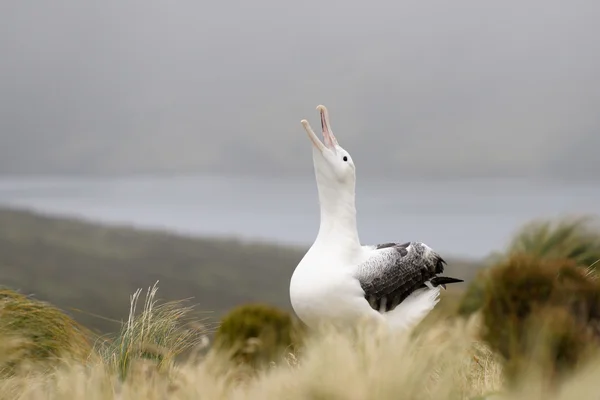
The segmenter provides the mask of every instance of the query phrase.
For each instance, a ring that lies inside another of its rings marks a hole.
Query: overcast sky
[[[360,173],[415,177],[508,176],[600,178],[600,4],[597,0],[407,1],[306,0],[288,3],[279,0],[227,1],[167,0],[37,1],[0,1],[0,173],[79,173],[203,172],[308,174],[312,168],[310,145],[299,122],[304,117],[318,128],[317,104],[329,107],[332,125],[341,145],[352,154]]]

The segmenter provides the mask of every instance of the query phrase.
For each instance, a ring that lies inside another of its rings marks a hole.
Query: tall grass
[[[330,330],[313,334],[296,358],[288,356],[257,374],[245,375],[228,361],[217,356],[193,359],[169,365],[167,371],[155,360],[142,360],[131,356],[127,376],[123,379],[110,363],[103,361],[66,364],[49,373],[16,375],[0,380],[0,398],[5,399],[149,399],[314,399],[433,399],[468,398],[500,389],[501,383],[501,371],[491,352],[470,338],[468,325],[440,325],[417,338],[411,338],[409,334],[393,335],[364,326],[351,333]]]
[[[264,399],[379,399],[541,399],[599,399],[600,391],[597,380],[600,375],[600,323],[600,281],[597,273],[587,270],[598,253],[595,241],[599,234],[583,229],[581,221],[568,225],[539,225],[518,237],[481,282],[481,312],[462,318],[432,313],[426,324],[413,331],[392,333],[375,326],[358,324],[353,330],[341,331],[331,327],[303,333],[300,345],[291,347],[282,355],[265,357],[270,361],[259,366],[233,362],[229,354],[218,351],[202,352],[208,347],[206,327],[195,322],[191,308],[180,302],[161,303],[156,299],[157,284],[149,288],[140,311],[141,289],[131,296],[129,319],[124,322],[120,334],[113,338],[96,338],[56,308],[9,291],[0,293],[0,365],[28,364],[32,368],[11,368],[10,373],[0,374],[0,399],[90,399],[94,400],[221,399],[245,400]],[[255,306],[245,319],[226,325],[222,333],[244,331],[243,342],[251,341],[265,329],[257,322]],[[269,314],[274,326],[289,326],[286,316]]]
[[[551,386],[533,372],[521,374],[520,385],[507,386],[503,374],[503,363],[479,338],[480,318],[460,319],[446,319],[431,323],[416,335],[411,332],[391,333],[373,326],[359,325],[353,331],[341,331],[330,328],[307,334],[300,349],[251,374],[218,352],[212,352],[175,359],[186,350],[200,350],[207,344],[204,332],[186,323],[191,309],[174,303],[158,304],[155,299],[157,286],[148,289],[142,312],[135,312],[142,291],[137,291],[131,298],[130,316],[118,338],[109,344],[99,343],[97,350],[102,356],[66,360],[50,369],[20,370],[9,376],[0,376],[0,399],[120,399],[240,399],[382,399],[593,399],[600,395],[596,377],[600,370],[600,359],[594,359],[582,365],[558,385]],[[0,359],[11,351],[11,342],[0,338]],[[162,352],[156,351],[152,346],[162,347]]]
[[[522,227],[509,244],[506,255],[511,256],[515,254],[526,254],[540,258],[556,260],[561,259],[569,259],[579,265],[588,267],[597,263],[600,258],[600,221],[595,217],[587,216],[576,218],[566,218],[555,220],[545,220],[533,221]]]
[[[526,224],[520,228],[504,251],[495,253],[490,256],[487,262],[489,266],[500,264],[514,256],[525,255],[551,261],[559,261],[568,260],[583,268],[594,269],[600,269],[600,220],[596,217],[589,216],[577,218],[564,218],[553,220],[536,220]],[[466,316],[478,311],[483,304],[484,294],[486,283],[489,279],[490,268],[486,268],[478,272],[477,276],[469,285],[458,309],[459,314]]]
[[[136,311],[142,290],[138,289],[131,297],[129,317],[116,339],[99,342],[97,349],[106,364],[111,366],[123,379],[127,374],[132,360],[146,359],[154,361],[159,369],[164,370],[172,366],[176,358],[188,350],[201,349],[207,345],[207,339],[205,327],[191,318],[192,307],[184,307],[181,301],[175,301],[158,304],[156,298],[158,280],[153,286],[148,288],[146,294],[142,312],[138,315]]]

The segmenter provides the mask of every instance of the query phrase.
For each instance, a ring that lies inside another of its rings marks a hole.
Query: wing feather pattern
[[[440,255],[424,244],[419,242],[408,242],[403,244],[393,243],[385,243],[373,247],[374,255],[358,266],[356,277],[365,293],[365,298],[373,309],[382,312],[392,310],[412,293],[420,288],[442,286],[448,283],[463,282],[459,279],[437,276],[444,272],[445,262]]]

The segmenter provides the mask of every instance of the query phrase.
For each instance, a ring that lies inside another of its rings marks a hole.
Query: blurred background
[[[333,131],[357,164],[357,201],[360,238],[364,243],[421,240],[448,257],[450,275],[473,277],[483,258],[505,247],[518,228],[529,220],[575,214],[600,214],[600,54],[598,50],[600,3],[590,0],[568,2],[553,0],[486,2],[471,0],[422,2],[416,1],[307,1],[292,3],[269,0],[213,2],[155,0],[84,2],[57,0],[50,2],[1,2],[0,20],[0,283],[81,312],[80,319],[99,330],[113,329],[92,313],[115,319],[126,317],[130,293],[158,281],[164,298],[194,297],[200,308],[218,314],[238,304],[256,300],[289,308],[288,284],[293,269],[317,234],[319,217],[310,146],[299,120],[306,118],[318,128],[318,103],[329,107]]]

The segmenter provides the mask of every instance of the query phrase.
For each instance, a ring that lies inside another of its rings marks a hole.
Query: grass
[[[564,260],[568,260],[583,268],[600,269],[600,229],[599,218],[592,216],[575,218],[569,217],[553,220],[536,220],[526,224],[520,228],[508,245],[504,252],[497,252],[488,257],[487,266],[492,266],[504,262],[512,257],[525,254],[540,259],[560,262]],[[483,304],[485,286],[492,268],[482,268],[477,275],[469,284],[457,312],[463,315],[470,315],[480,309]]]
[[[276,360],[287,352],[294,351],[301,345],[305,329],[298,320],[288,313],[275,307],[262,304],[245,304],[234,309],[222,319],[214,338],[213,350],[230,357],[233,362],[248,364],[250,366],[256,366]]]
[[[590,216],[574,218],[566,218],[555,220],[536,220],[525,225],[515,236],[509,245],[505,255],[509,257],[515,254],[527,254],[546,259],[566,259],[573,260],[576,264],[584,266],[591,266],[600,260],[600,227],[598,218]]]
[[[269,365],[250,371],[242,365],[235,364],[218,352],[200,356],[198,352],[180,361],[166,364],[160,359],[144,357],[139,351],[120,351],[118,347],[101,348],[103,352],[113,348],[113,357],[97,357],[82,361],[66,361],[52,370],[32,370],[0,379],[0,399],[71,399],[75,398],[96,399],[193,399],[198,398],[221,399],[392,399],[427,399],[468,398],[499,390],[502,384],[501,369],[493,354],[474,338],[473,327],[466,324],[444,322],[415,337],[408,334],[392,335],[371,326],[361,326],[351,332],[328,330],[311,334],[302,348],[295,354],[290,354]],[[200,335],[181,335],[181,326],[175,323],[178,318],[172,313],[162,313],[151,305],[156,292],[154,287],[149,293],[145,310],[137,316],[133,310],[136,298],[132,298],[131,319],[124,325],[124,342],[141,341],[134,346],[125,346],[133,349],[143,347],[148,336],[144,333],[149,326],[154,326],[154,332],[165,335],[163,343],[174,343],[177,349],[201,347],[205,344]],[[123,362],[116,368],[112,358],[121,356],[127,352],[127,373],[122,375]],[[175,334],[169,327],[176,325]]]
[[[51,366],[60,361],[69,360],[84,361],[93,356],[93,345],[91,332],[86,329],[60,310],[50,304],[32,299],[8,289],[0,289],[0,336],[3,342],[2,351],[0,355],[0,375],[11,375],[33,363],[37,365]]]
[[[153,286],[148,288],[142,312],[138,315],[136,311],[141,290],[140,288],[132,295],[131,300],[130,314],[119,335],[114,340],[105,340],[97,349],[107,365],[111,365],[113,370],[117,371],[120,377],[125,377],[133,360],[142,359],[152,360],[161,371],[172,366],[177,356],[184,354],[187,350],[198,349],[207,341],[205,326],[189,318],[192,308],[183,306],[181,302],[176,301],[158,304],[155,298],[158,287],[156,282]]]
[[[522,375],[524,366],[528,369],[533,365],[540,368],[536,372],[550,381],[555,381],[568,374],[587,357],[595,356],[600,340],[599,322],[600,318],[600,281],[595,270],[581,268],[574,260],[542,258],[536,255],[515,254],[492,268],[484,287],[484,299],[481,313],[483,326],[481,331],[482,337],[493,349],[505,359],[505,376],[511,380]]]
[[[439,322],[417,335],[407,333],[391,334],[370,326],[359,326],[352,332],[325,330],[309,335],[302,349],[252,373],[217,353],[199,356],[199,352],[180,361],[162,365],[160,360],[144,357],[135,352],[130,352],[127,375],[122,376],[110,358],[102,357],[66,361],[52,370],[29,370],[0,378],[0,399],[20,400],[57,399],[127,400],[190,399],[331,399],[524,399],[596,399],[598,395],[597,377],[600,372],[600,359],[593,360],[551,390],[534,375],[523,375],[525,384],[515,388],[505,386],[501,362],[478,337],[479,321],[474,318],[468,320],[457,319]],[[173,326],[174,314],[154,313],[158,308],[148,308],[126,323],[124,334],[144,342],[144,321],[151,319],[155,325]],[[197,335],[168,337],[173,330],[160,328],[160,332],[167,336],[164,341],[202,348],[205,343]],[[11,343],[1,339],[0,358],[9,348]],[[153,288],[148,294],[151,299],[156,293]]]
[[[51,368],[37,368],[34,361],[31,368],[0,377],[0,399],[71,399],[75,398],[128,400],[141,399],[291,399],[465,399],[596,399],[600,391],[597,387],[597,375],[600,371],[600,358],[593,358],[582,364],[571,374],[557,384],[550,384],[532,370],[524,369],[518,385],[508,385],[503,372],[503,360],[480,338],[482,320],[475,315],[469,319],[449,318],[429,322],[428,328],[414,332],[390,333],[380,327],[359,325],[352,331],[341,331],[330,328],[306,334],[301,347],[268,364],[251,368],[238,363],[232,363],[230,358],[219,352],[203,352],[207,345],[206,331],[189,324],[189,307],[172,303],[159,303],[156,299],[157,285],[148,288],[142,311],[136,310],[142,291],[137,291],[131,298],[130,317],[124,324],[120,336],[111,341],[97,341],[93,351],[97,356],[77,359],[69,358]],[[0,361],[13,351],[12,346],[19,343],[0,336]],[[187,350],[187,357],[176,358]],[[51,313],[52,318],[64,318]]]
[[[481,310],[467,317],[457,315],[465,296],[454,288],[443,292],[441,302],[414,331],[392,334],[375,326],[356,326],[354,330],[342,332],[331,328],[316,332],[304,332],[301,341],[275,357],[271,354],[258,364],[239,362],[209,343],[210,329],[184,301],[157,300],[157,284],[149,285],[142,303],[143,290],[131,290],[129,314],[115,336],[104,336],[88,330],[58,308],[10,290],[0,290],[0,372],[0,400],[5,399],[149,399],[361,399],[598,399],[600,392],[596,383],[600,370],[599,334],[600,282],[590,268],[594,261],[597,232],[581,221],[575,224],[537,225],[537,234],[515,240],[507,252],[496,258],[481,284]],[[4,246],[12,260],[25,261],[23,249],[44,250],[41,254],[29,253],[29,263],[42,260],[52,267],[72,253],[77,260],[104,260],[117,260],[118,267],[125,267],[127,261],[141,262],[153,255],[168,263],[171,254],[193,254],[194,240],[183,245],[175,239],[166,240],[161,234],[144,245],[132,238],[125,246],[124,231],[98,231],[51,220],[58,225],[55,237],[46,240],[47,235],[30,236],[35,227],[46,226],[37,217],[18,215],[15,220],[28,221],[33,226],[0,232],[0,247]],[[253,306],[236,309],[229,316],[244,314],[244,323],[223,324],[233,333],[243,329],[244,353],[263,351],[255,342],[262,330],[261,317],[279,329],[290,324],[284,307],[278,310]],[[110,275],[95,288],[106,298],[114,295],[105,282],[118,282],[118,275]],[[99,248],[91,245],[85,233],[94,232]],[[69,251],[60,241],[73,236]],[[256,299],[248,299],[237,304],[252,304]],[[248,249],[246,256],[263,253]],[[537,357],[550,351],[552,357]]]

